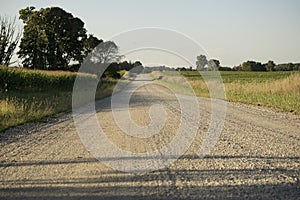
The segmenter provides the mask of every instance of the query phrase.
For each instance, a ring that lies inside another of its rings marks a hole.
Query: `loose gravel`
[[[77,133],[71,113],[46,122],[35,124],[28,124],[10,129],[0,134],[0,199],[119,199],[285,199],[300,199],[300,117],[291,113],[284,113],[268,108],[229,102],[227,106],[227,113],[223,130],[213,150],[204,159],[198,156],[199,150],[209,127],[211,111],[210,99],[204,98],[198,98],[201,120],[197,135],[192,142],[188,150],[174,162],[164,168],[150,172],[138,173],[125,173],[109,167],[95,159],[82,143]],[[140,126],[146,126],[151,120],[148,115],[150,106],[157,103],[164,105],[167,115],[166,123],[159,133],[150,138],[136,138],[127,135],[116,125],[111,111],[109,98],[97,102],[97,116],[100,124],[109,139],[118,147],[131,152],[142,153],[160,149],[171,141],[180,125],[181,112],[175,96],[170,90],[152,82],[135,91],[130,101],[130,113],[133,121]],[[128,158],[120,157],[119,162]]]

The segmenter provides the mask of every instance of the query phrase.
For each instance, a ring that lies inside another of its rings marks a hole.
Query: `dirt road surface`
[[[138,173],[125,173],[109,167],[95,159],[82,143],[75,128],[71,113],[47,122],[36,124],[28,124],[8,130],[0,135],[0,199],[61,199],[65,200],[90,199],[224,199],[300,199],[300,117],[289,113],[281,113],[272,109],[235,103],[228,103],[224,128],[212,152],[204,158],[198,158],[199,150],[210,123],[210,100],[205,98],[198,98],[201,117],[201,125],[198,129],[198,133],[188,150],[174,162],[162,169],[150,172]],[[125,134],[116,124],[111,111],[109,98],[97,102],[97,116],[101,126],[109,139],[118,147],[131,152],[149,152],[161,148],[171,140],[179,126],[181,113],[175,96],[170,90],[152,82],[135,91],[130,101],[130,113],[133,121],[141,127],[150,123],[149,112],[149,107],[155,103],[163,104],[167,114],[166,123],[159,133],[150,138],[136,138]],[[127,157],[114,158],[120,162]]]

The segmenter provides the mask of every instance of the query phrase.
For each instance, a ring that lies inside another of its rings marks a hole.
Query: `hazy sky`
[[[211,58],[218,58],[223,66],[230,66],[237,65],[246,60],[253,60],[265,62],[271,59],[277,63],[288,62],[300,62],[300,0],[207,0],[203,1],[199,0],[137,0],[87,0],[83,1],[65,0],[0,0],[0,14],[11,16],[18,15],[18,10],[30,6],[34,6],[38,8],[52,6],[59,6],[85,22],[85,26],[89,33],[91,33],[102,39],[106,40],[117,34],[128,30],[145,27],[158,27],[170,29],[178,31],[192,38],[200,44],[201,44]],[[166,57],[166,65],[181,65],[177,58],[173,60]],[[139,54],[133,54],[128,56],[128,58],[134,60],[141,58]],[[163,57],[167,55],[162,54],[157,56]]]

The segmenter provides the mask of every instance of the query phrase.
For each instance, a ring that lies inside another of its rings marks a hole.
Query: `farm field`
[[[225,88],[226,94],[226,99],[229,101],[238,102],[262,106],[272,107],[282,111],[291,112],[298,114],[300,113],[300,72],[220,72]],[[196,71],[186,71],[184,72],[180,72],[188,81],[197,96],[206,97],[210,97],[207,87],[200,73]],[[161,80],[170,84],[177,84],[177,88],[180,88],[181,81],[171,78],[175,74],[171,72],[167,72],[159,75],[166,76]],[[202,75],[209,79],[211,77],[217,75],[213,72],[204,72]]]
[[[16,69],[4,67],[0,67],[0,95],[0,132],[10,127],[27,122],[34,122],[44,120],[48,117],[71,110],[73,85],[77,74],[72,72],[54,71],[29,70],[23,69]],[[99,85],[95,97],[96,99],[100,99],[109,96],[112,92],[116,81],[113,79],[103,79]],[[95,76],[85,74],[81,76],[87,80],[91,79],[95,79]]]

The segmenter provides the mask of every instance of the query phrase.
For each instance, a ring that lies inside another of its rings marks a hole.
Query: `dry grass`
[[[236,90],[236,89],[245,91],[246,92],[265,93],[276,94],[295,95],[299,95],[300,97],[300,73],[295,73],[285,78],[277,80],[270,80],[263,83],[254,83],[256,82],[246,84],[242,84],[237,82],[226,84],[226,89],[229,90]]]
[[[25,95],[18,93],[10,94],[0,100],[0,117],[1,121],[0,124],[0,131],[5,129],[9,127],[24,123],[26,122],[39,120],[44,117],[53,115],[60,112],[66,111],[70,107],[71,103],[71,92],[59,92],[55,93],[51,92],[49,93],[33,93]]]
[[[293,112],[296,114],[300,114],[300,72],[228,72],[221,72],[221,75],[224,82],[226,97],[227,101],[232,101],[264,106],[273,107],[283,111]],[[197,96],[206,97],[211,97],[206,84],[201,76],[198,72],[185,72],[181,74],[186,77],[189,83]],[[166,83],[177,85],[176,88],[183,88],[179,80],[169,73],[155,73],[151,75],[155,77],[161,76],[161,82],[168,82]],[[207,75],[210,76],[209,72]]]
[[[70,110],[72,107],[72,96],[73,86],[77,73],[60,71],[53,71],[31,70],[14,68],[0,67],[0,132],[9,127],[32,121],[37,121],[52,115]],[[103,79],[99,84],[95,95],[95,99],[100,99],[110,95],[111,95],[117,80],[112,79]],[[88,88],[90,82],[97,81],[97,77],[95,75],[87,74],[79,74],[79,78],[85,83],[86,88]],[[82,91],[83,95],[85,91]]]
[[[1,96],[0,101],[0,132],[10,127],[27,122],[38,121],[50,116],[67,111],[71,110],[72,106],[72,90],[66,91],[65,89],[64,91],[50,90],[51,91],[31,92],[27,92],[25,93],[21,91],[15,92],[10,92],[5,94]],[[111,95],[113,91],[116,81],[109,80],[111,81],[102,81],[96,92],[95,97],[97,100]],[[82,102],[83,104],[87,102]],[[83,93],[84,96],[84,90]]]
[[[284,111],[293,112],[300,115],[300,73],[295,73],[291,75],[282,79],[274,80],[269,80],[265,82],[261,83],[252,82],[250,83],[240,83],[236,82],[225,84],[226,89],[227,99],[231,101],[236,101],[240,102],[266,106],[270,107],[274,107]]]

